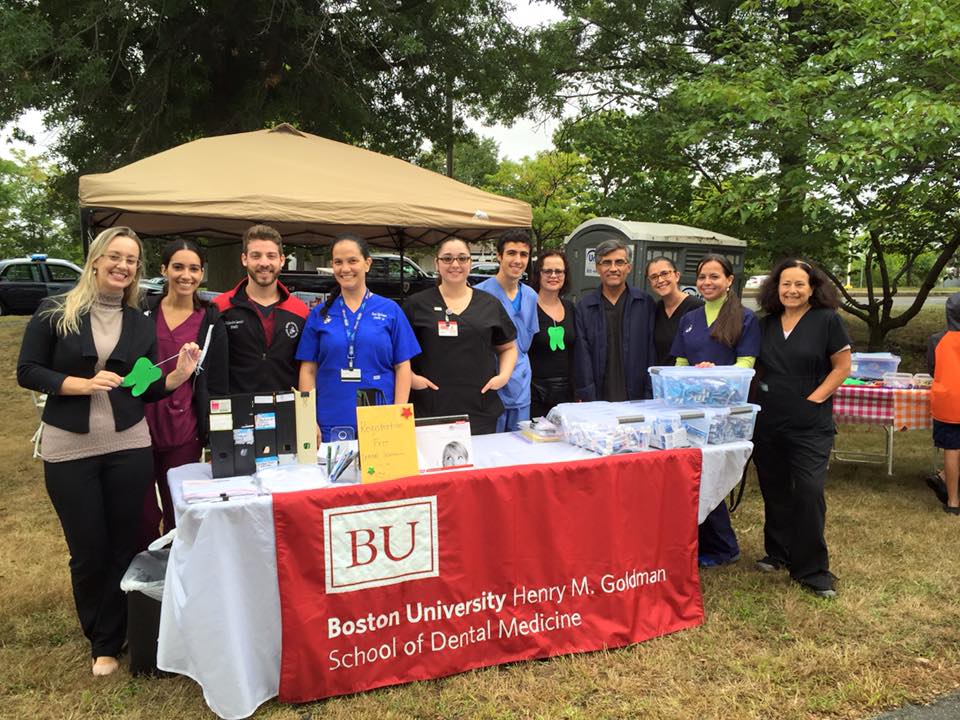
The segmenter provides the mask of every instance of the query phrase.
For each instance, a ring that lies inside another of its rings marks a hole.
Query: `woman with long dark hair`
[[[156,329],[139,307],[142,247],[136,233],[126,226],[103,230],[92,243],[77,286],[64,295],[45,300],[26,326],[17,369],[19,385],[48,395],[43,414],[41,446],[47,490],[62,526],[69,550],[74,599],[81,626],[91,645],[93,675],[107,675],[116,671],[126,632],[126,598],[118,585],[136,550],[145,496],[154,476],[150,432],[144,416],[144,403],[155,401],[187,382],[195,369],[201,349],[193,342],[184,343],[176,351],[176,367],[160,382],[150,382],[152,371],[143,376],[141,357],[156,363]]]
[[[752,368],[760,349],[760,334],[757,320],[752,311],[743,307],[733,287],[735,279],[731,262],[723,255],[709,254],[701,259],[697,272],[697,288],[705,301],[705,305],[684,315],[670,351],[678,365],[694,365],[698,367],[708,367],[729,365]],[[699,564],[705,568],[737,562],[741,554],[726,504],[721,502],[699,527]]]
[[[698,298],[685,292],[679,288],[680,274],[671,258],[660,256],[652,259],[646,264],[645,273],[651,292],[659,297],[654,314],[654,344],[657,356],[656,365],[674,365],[676,359],[670,355],[670,349],[676,336],[680,321],[685,314],[702,306],[703,302]]]
[[[371,293],[366,285],[366,276],[373,262],[366,240],[356,235],[340,235],[331,249],[333,270],[337,285],[326,301],[312,310],[303,329],[296,356],[301,362],[299,374],[299,390],[304,391],[316,389],[317,420],[323,441],[356,438],[357,390],[370,391],[385,404],[408,403],[411,380],[410,360],[421,351],[405,315],[395,301]]]
[[[832,395],[848,375],[851,367],[850,341],[844,325],[836,311],[840,304],[836,288],[821,270],[802,259],[785,259],[776,266],[762,286],[757,300],[765,314],[760,323],[762,339],[757,400],[761,406],[754,437],[754,458],[765,509],[764,534],[765,556],[756,566],[767,573],[787,568],[793,580],[820,597],[834,597],[836,578],[829,570],[828,552],[824,535],[826,507],[823,488],[835,431],[832,410]]]
[[[565,255],[559,250],[545,250],[538,259],[535,282],[538,293],[537,310],[540,330],[533,337],[529,351],[532,373],[530,418],[544,417],[558,403],[573,402],[573,370],[574,348],[576,340],[574,310],[572,303],[563,297],[569,287],[569,267]]]
[[[166,280],[165,293],[161,298],[147,298],[145,314],[153,318],[156,329],[158,355],[163,358],[173,354],[184,342],[194,342],[207,349],[200,368],[193,380],[178,387],[170,396],[147,406],[146,415],[153,442],[154,478],[160,497],[162,512],[157,507],[153,492],[147,494],[141,547],[157,537],[159,522],[162,518],[164,533],[175,527],[174,510],[167,482],[167,472],[172,468],[199,461],[209,433],[209,397],[229,394],[229,380],[226,331],[216,307],[200,299],[197,292],[203,279],[205,261],[201,248],[191,240],[179,239],[168,242],[161,251],[160,270]]]
[[[436,265],[440,278],[437,288],[422,291],[405,300],[404,309],[423,351],[413,362],[413,400],[417,415],[423,417],[468,414],[473,434],[494,433],[504,406],[497,393],[510,379],[517,358],[516,329],[499,300],[485,292],[471,288],[467,282],[471,259],[468,246],[464,240],[452,237],[437,246]]]

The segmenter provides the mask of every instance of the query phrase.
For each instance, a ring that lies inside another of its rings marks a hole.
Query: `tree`
[[[666,143],[668,136],[662,123],[638,114],[629,114],[622,110],[604,110],[565,121],[554,134],[554,143],[558,150],[578,153],[590,159],[590,188],[584,199],[585,209],[593,215],[654,222],[677,222],[687,219],[692,199],[694,174],[684,162],[668,151]]]
[[[6,51],[0,57],[0,124],[15,120],[27,107],[42,109],[47,123],[61,129],[55,151],[64,159],[65,175],[58,187],[65,198],[74,196],[77,174],[108,170],[198,137],[259,129],[286,120],[307,131],[408,158],[415,157],[426,140],[443,148],[467,134],[463,117],[474,115],[494,120],[524,112],[531,99],[531,83],[538,83],[532,48],[507,19],[504,0],[381,0],[324,2],[255,0],[244,4],[214,0],[146,0],[132,4],[123,0],[10,0],[0,5],[0,38]]]
[[[546,247],[559,247],[563,239],[579,224],[590,216],[582,205],[582,199],[588,191],[588,160],[577,153],[568,153],[557,151],[544,151],[531,158],[526,156],[519,162],[504,160],[496,174],[488,178],[487,191],[528,202],[532,208],[532,228],[537,256]]]
[[[20,256],[35,253],[41,253],[73,260],[80,259],[80,243],[71,242],[69,228],[57,219],[57,214],[54,210],[55,198],[51,192],[52,182],[58,175],[58,169],[39,158],[26,156],[23,152],[13,151],[13,159],[0,158],[0,227],[4,228],[0,240],[0,257]]]
[[[499,147],[493,139],[471,133],[463,139],[455,142],[453,152],[453,178],[466,184],[479,188],[484,186],[488,176],[496,173],[499,166]],[[447,164],[447,148],[435,146],[431,151],[422,153],[416,160],[416,164],[439,173],[445,173]]]
[[[559,68],[557,93],[577,94],[573,88],[588,87],[591,104],[618,104],[646,122],[662,124],[665,149],[696,176],[688,216],[692,220],[750,239],[753,250],[772,259],[785,254],[813,256],[841,283],[832,267],[845,265],[848,246],[863,254],[868,270],[878,269],[881,287],[869,284],[866,302],[845,294],[845,309],[868,323],[871,349],[880,347],[887,332],[908,322],[919,311],[931,287],[960,244],[957,213],[960,89],[960,19],[955,11],[928,0],[892,4],[878,0],[826,0],[816,3],[793,0],[678,2],[663,0],[624,4],[593,3],[588,0],[558,0],[569,19],[545,32],[542,40]],[[922,281],[915,303],[894,317],[893,298],[905,271],[926,251],[938,254]],[[891,251],[908,260],[899,270],[889,264]]]

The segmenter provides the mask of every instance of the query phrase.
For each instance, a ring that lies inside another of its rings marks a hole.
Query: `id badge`
[[[440,337],[458,337],[458,326],[457,321],[446,321],[440,320],[438,323],[438,333]]]
[[[342,382],[361,382],[361,370],[358,368],[351,369],[347,368],[343,368],[340,372],[340,377]]]

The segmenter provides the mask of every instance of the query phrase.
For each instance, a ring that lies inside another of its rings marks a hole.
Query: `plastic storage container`
[[[690,444],[699,447],[708,444],[719,444],[752,439],[757,415],[760,409],[758,405],[748,403],[727,408],[707,408],[683,410],[681,414]]]
[[[639,451],[648,449],[651,431],[650,423],[638,415],[630,415],[630,409],[621,404],[599,401],[582,403],[566,403],[555,406],[548,415],[547,419],[559,427],[565,442],[588,449],[601,455],[607,455]]]
[[[653,367],[649,368],[655,397],[672,406],[687,407],[696,406],[719,407],[742,404],[747,401],[751,381],[755,373],[753,369],[729,366],[702,368],[686,367]]]
[[[861,353],[853,352],[851,358],[851,369],[850,376],[859,379],[882,379],[885,373],[897,373],[900,361],[900,357],[887,352],[877,353]]]
[[[928,389],[932,387],[933,379],[931,375],[924,373],[918,373],[913,376],[913,387],[920,389]]]
[[[662,409],[653,411],[648,414],[644,413],[644,420],[651,420],[651,432],[650,443],[651,447],[662,449],[669,449],[689,447],[690,443],[687,436],[687,432],[682,420],[680,412],[675,409]]]
[[[902,389],[908,389],[913,387],[913,375],[909,373],[887,372],[882,375],[883,386],[887,388]]]

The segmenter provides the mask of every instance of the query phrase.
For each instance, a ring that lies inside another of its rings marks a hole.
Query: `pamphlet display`
[[[430,472],[473,467],[474,457],[468,415],[458,415],[416,419],[416,443],[420,472]]]
[[[297,461],[299,464],[314,465],[318,460],[316,407],[315,400],[316,389],[312,389],[308,391],[298,391],[294,393],[295,412],[296,450]]]

